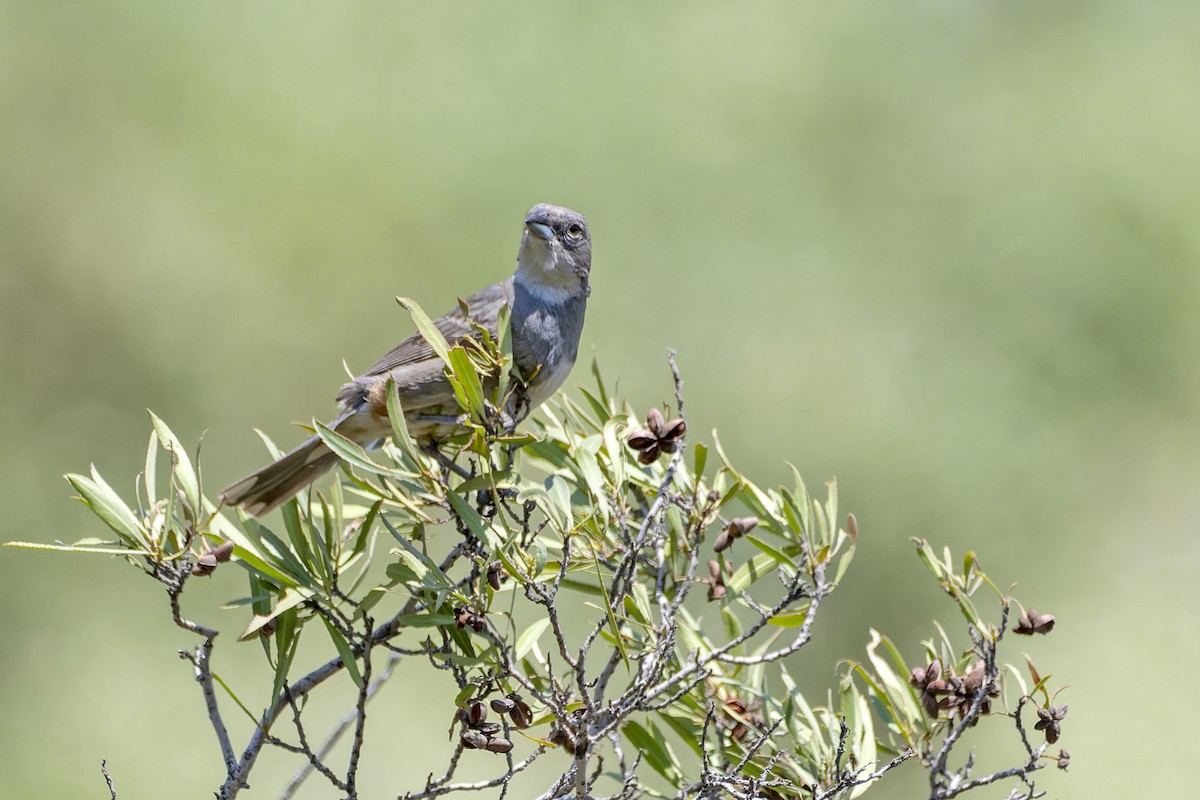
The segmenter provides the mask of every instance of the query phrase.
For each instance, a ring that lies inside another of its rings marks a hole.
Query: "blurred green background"
[[[728,451],[761,483],[784,481],[788,459],[817,487],[834,474],[863,531],[858,560],[793,671],[831,686],[836,658],[858,656],[873,624],[916,656],[932,615],[956,621],[912,554],[909,536],[976,550],[990,575],[1060,621],[1053,637],[1017,643],[1070,688],[1063,744],[1074,754],[1069,776],[1047,775],[1052,795],[1085,796],[1180,795],[1190,783],[1188,722],[1200,712],[1191,674],[1200,652],[1195,633],[1199,416],[1200,7],[1193,3],[1026,2],[585,4],[0,2],[0,504],[0,539],[69,540],[102,532],[60,476],[95,464],[127,494],[143,454],[151,407],[192,443],[204,432],[204,474],[214,490],[261,462],[255,425],[287,444],[299,438],[287,422],[330,413],[343,359],[361,370],[412,328],[391,297],[408,294],[434,313],[512,269],[526,207],[547,200],[588,214],[596,252],[585,348],[596,347],[605,372],[640,409],[671,396],[665,349],[678,348],[694,433],[719,426]],[[107,757],[122,797],[209,796],[219,757],[180,648],[193,643],[171,626],[161,590],[117,561],[6,550],[0,553],[3,629],[0,747],[10,797],[104,797],[98,761]],[[399,678],[369,723],[379,727],[365,767],[366,795],[383,798],[417,782],[443,750],[442,705],[431,710],[416,674]],[[245,591],[238,571],[217,575],[194,599],[197,616],[233,630],[240,613],[202,610]],[[295,762],[265,758],[250,796],[274,796]],[[262,651],[221,638],[217,668],[232,676]],[[921,796],[915,767],[879,796]],[[437,719],[434,734],[411,723],[413,713]],[[1142,688],[1151,676],[1171,699]]]

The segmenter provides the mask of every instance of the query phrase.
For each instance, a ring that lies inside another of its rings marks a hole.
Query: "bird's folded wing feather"
[[[474,333],[473,322],[486,328],[494,338],[497,334],[497,318],[500,307],[506,303],[511,307],[513,295],[512,278],[488,287],[465,299],[470,315],[470,321],[459,306],[433,322],[435,326],[451,346]],[[419,363],[435,358],[434,350],[420,333],[414,333],[386,354],[365,371],[364,376],[380,375],[398,367]]]

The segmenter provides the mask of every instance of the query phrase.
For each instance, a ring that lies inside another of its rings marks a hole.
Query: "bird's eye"
[[[577,238],[582,236],[583,232],[582,227],[578,224],[572,224],[567,230],[569,236]]]

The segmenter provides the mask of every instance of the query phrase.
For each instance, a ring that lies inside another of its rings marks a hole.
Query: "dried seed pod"
[[[507,573],[504,571],[503,562],[496,560],[489,563],[487,567],[486,580],[493,590],[499,590],[508,577]]]
[[[467,724],[472,728],[478,728],[487,719],[487,708],[485,704],[479,700],[475,700],[470,702],[466,708],[467,715],[466,720]]]
[[[217,563],[216,557],[211,551],[205,553],[198,557],[191,569],[192,576],[205,576],[209,575],[216,569]]]
[[[627,438],[627,442],[633,449],[641,451],[653,446],[657,443],[657,438],[650,431],[643,429],[636,429]]]
[[[477,633],[482,633],[485,626],[485,620],[483,616],[466,607],[460,606],[454,609],[455,623],[458,628],[469,627]]]
[[[512,750],[514,745],[510,740],[503,738],[491,738],[486,745],[486,749],[495,753],[507,753]]]
[[[272,618],[260,627],[259,632],[260,636],[264,638],[268,638],[274,634],[277,628],[277,618]]]
[[[662,412],[656,407],[651,407],[647,413],[646,419],[649,430],[653,433],[655,437],[661,439],[666,433],[665,421]]]
[[[686,434],[686,422],[681,418],[675,418],[666,424],[664,438],[678,440]]]
[[[732,536],[736,538],[744,535],[758,526],[759,522],[758,517],[738,517],[730,520],[726,527]]]
[[[977,661],[973,666],[964,679],[963,687],[967,694],[971,696],[975,695],[983,685],[985,674],[985,666],[983,661]]]
[[[514,726],[520,729],[528,728],[532,724],[533,718],[530,706],[522,700],[518,696],[510,695],[514,703],[514,707],[510,710],[509,715]]]
[[[722,552],[730,547],[734,538],[727,529],[723,529],[718,535],[713,545],[713,550],[718,553]]]
[[[707,601],[713,602],[724,598],[727,592],[727,588],[724,583],[718,580],[714,580],[709,586],[707,594]]]
[[[509,714],[513,708],[515,708],[516,704],[511,698],[495,698],[490,701],[490,706],[493,711],[502,714]]]
[[[642,451],[639,455],[639,462],[645,465],[649,465],[658,459],[661,453],[661,452],[657,442],[648,449]]]
[[[1062,770],[1066,770],[1069,766],[1070,760],[1070,756],[1069,752],[1061,748],[1057,756],[1057,767]]]
[[[715,579],[721,577],[721,565],[717,560],[713,559],[714,560],[708,560],[707,565],[711,577]]]
[[[477,728],[480,732],[490,737],[500,732],[502,728],[501,724],[496,722],[484,722],[477,726]]]
[[[1061,727],[1060,723],[1067,713],[1067,705],[1059,707],[1050,706],[1039,708],[1037,712],[1039,719],[1034,728],[1043,732],[1047,743],[1052,744],[1056,743],[1061,734]]]
[[[939,680],[941,673],[941,665],[939,660],[935,659],[925,668],[917,667],[912,670],[910,677],[910,685],[916,688],[928,689],[934,682],[941,683]]]
[[[218,563],[225,563],[229,561],[233,553],[234,545],[233,541],[226,541],[211,551]]]
[[[1056,621],[1054,616],[1050,614],[1041,614],[1031,607],[1020,616],[1013,632],[1021,635],[1046,634],[1053,630]]]
[[[460,740],[464,747],[471,749],[483,749],[487,747],[488,743],[488,738],[483,734],[474,730],[467,730],[462,735]]]

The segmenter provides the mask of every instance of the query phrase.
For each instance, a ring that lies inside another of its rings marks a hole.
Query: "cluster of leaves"
[[[672,358],[678,417],[669,423],[653,408],[643,430],[629,407],[609,395],[597,369],[595,390],[580,389],[580,402],[562,395],[522,433],[513,432],[513,397],[520,394],[507,343],[485,335],[451,348],[417,305],[405,302],[417,326],[443,358],[462,410],[463,432],[433,453],[420,449],[400,423],[380,450],[370,452],[319,423],[314,430],[343,461],[343,476],[323,492],[306,490],[281,508],[281,528],[219,507],[205,496],[196,462],[156,416],[135,503],[129,504],[97,473],[67,476],[80,497],[117,537],[44,547],[119,555],[166,586],[175,622],[203,638],[190,656],[226,763],[218,798],[236,797],[265,746],[289,750],[348,797],[354,797],[368,702],[401,658],[421,658],[431,665],[428,681],[454,681],[458,723],[441,776],[410,776],[412,799],[496,787],[504,797],[519,774],[550,749],[568,754],[559,780],[539,791],[523,788],[522,797],[640,796],[769,798],[855,796],[903,761],[919,757],[946,798],[973,786],[969,763],[955,772],[946,761],[962,730],[988,712],[1003,683],[995,652],[1007,622],[1007,597],[1000,625],[986,625],[970,598],[987,580],[972,557],[960,574],[921,543],[917,551],[966,617],[970,644],[957,648],[945,631],[925,648],[940,675],[913,672],[889,640],[874,631],[866,662],[849,666],[835,698],[816,706],[802,695],[785,662],[809,641],[821,603],[834,591],[852,560],[858,534],[852,515],[839,525],[837,486],[829,482],[824,499],[814,498],[793,468],[789,485],[762,489],[734,466],[717,439],[685,447],[682,386]],[[216,570],[229,556],[245,573],[251,617],[239,638],[260,640],[273,681],[270,695],[254,704],[217,681],[257,727],[239,755],[227,735],[209,665],[217,632],[186,619],[179,604],[188,579]],[[328,763],[329,746],[348,726],[336,729],[323,747],[310,746],[301,701],[331,676],[344,670],[354,682],[350,762],[336,769]],[[330,661],[301,676],[292,671],[298,644],[314,628],[329,641]],[[466,749],[497,761],[495,779],[467,784],[455,778]],[[1032,687],[1018,678],[1017,729],[1022,705],[1047,689],[1030,664]],[[1031,759],[1012,775],[1025,782],[1045,753],[1025,743]],[[942,665],[960,684],[936,699]],[[157,482],[159,449],[170,454],[169,481]],[[403,419],[395,391],[389,391],[389,416]]]

